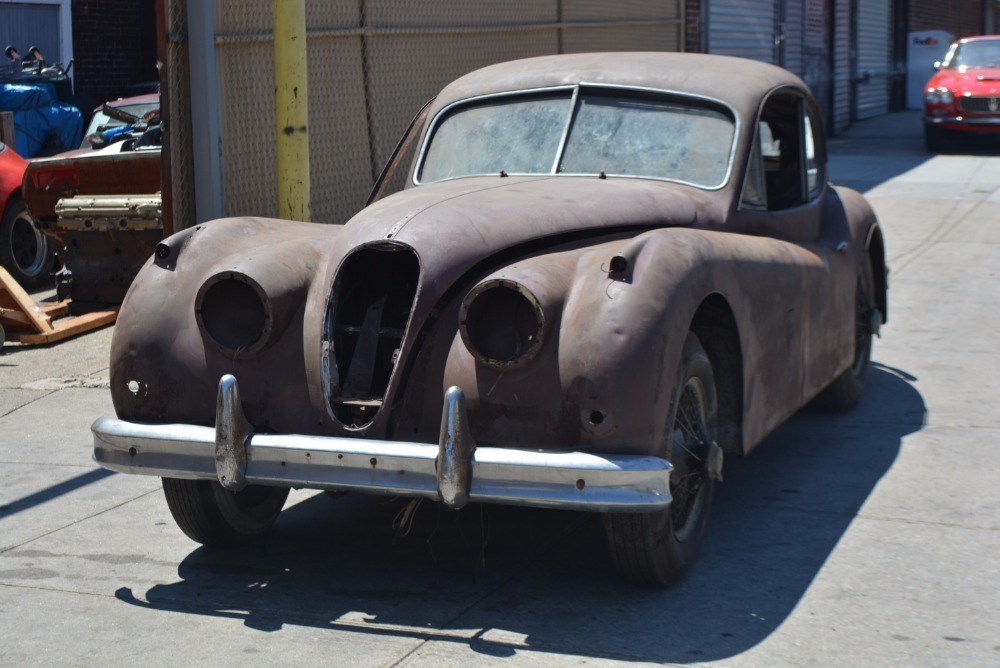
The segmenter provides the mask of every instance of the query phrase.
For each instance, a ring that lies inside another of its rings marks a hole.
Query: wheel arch
[[[888,302],[887,298],[888,284],[888,270],[885,259],[885,242],[879,225],[875,222],[869,230],[866,245],[866,253],[872,264],[875,283],[877,305],[882,315],[882,324],[888,322]]]
[[[744,367],[739,329],[733,311],[725,297],[717,292],[707,296],[698,307],[692,319],[690,330],[696,334],[708,355],[715,378],[719,415],[719,444],[726,453],[743,454],[743,403]]]

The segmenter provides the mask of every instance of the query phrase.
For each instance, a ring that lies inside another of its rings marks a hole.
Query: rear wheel
[[[836,412],[845,412],[857,405],[864,391],[871,368],[871,357],[874,333],[877,329],[876,319],[880,320],[881,316],[876,309],[876,304],[873,269],[869,258],[865,258],[857,280],[854,331],[854,359],[852,365],[839,376],[816,399],[817,405],[824,409]]]
[[[617,570],[626,579],[645,586],[666,586],[678,580],[693,563],[702,542],[711,506],[714,484],[709,463],[721,453],[714,441],[717,431],[717,399],[713,371],[707,354],[695,334],[689,333],[684,345],[674,398],[672,402],[661,452],[673,465],[670,481],[672,503],[667,509],[650,513],[609,513],[604,516],[606,535]]]
[[[41,286],[47,281],[52,281],[51,275],[54,253],[48,238],[36,227],[19,195],[14,195],[10,199],[0,224],[0,263],[20,285],[26,288],[33,288]]]
[[[230,492],[215,481],[162,478],[163,490],[171,513],[176,523],[189,538],[204,545],[214,547],[230,547],[244,544],[265,534],[271,527],[280,513],[289,492],[288,488],[271,487],[251,485],[239,492]]]

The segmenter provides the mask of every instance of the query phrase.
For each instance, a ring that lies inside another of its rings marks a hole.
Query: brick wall
[[[150,0],[72,0],[72,15],[75,85],[78,101],[85,114],[105,101],[138,93],[134,87],[145,82],[156,81],[156,52],[155,3]]]
[[[983,34],[983,0],[950,0],[946,2],[939,0],[910,0],[909,31],[936,30],[944,30],[950,32],[957,38]]]

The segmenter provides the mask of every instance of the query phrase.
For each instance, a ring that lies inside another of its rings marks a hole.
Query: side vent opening
[[[345,260],[335,281],[328,308],[324,341],[326,372],[330,406],[337,419],[348,428],[360,428],[370,423],[380,409],[393,372],[398,362],[406,327],[413,305],[419,278],[419,263],[416,255],[409,247],[399,244],[383,244],[358,250]]]

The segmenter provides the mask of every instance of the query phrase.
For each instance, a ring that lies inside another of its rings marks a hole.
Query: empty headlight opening
[[[222,350],[233,355],[254,353],[261,349],[267,342],[272,323],[270,303],[260,285],[241,272],[229,271],[214,275],[201,287],[195,301],[195,313],[198,324],[204,334]]]
[[[541,347],[544,331],[544,315],[538,300],[526,287],[515,281],[504,279],[492,279],[476,285],[463,302],[460,312],[460,333],[467,348],[477,361],[487,366],[501,370],[519,367],[532,359]]]

